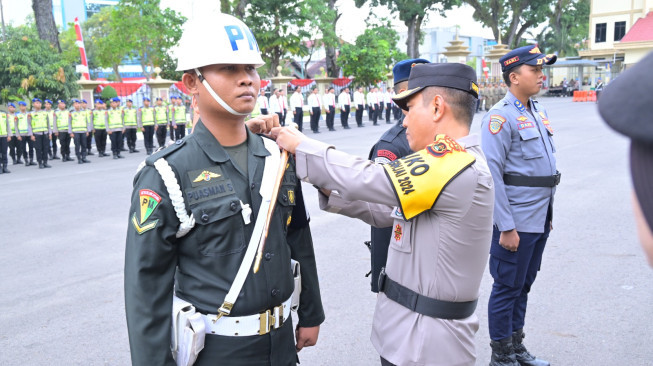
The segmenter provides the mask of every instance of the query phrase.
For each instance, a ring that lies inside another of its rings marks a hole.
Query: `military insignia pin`
[[[288,191],[288,197],[290,204],[295,204],[295,195],[294,190],[290,189]]]
[[[397,224],[395,227],[394,232],[394,237],[395,241],[400,241],[403,235],[403,229],[401,225]]]
[[[211,180],[213,178],[219,178],[220,176],[221,175],[210,171],[204,170],[199,176],[192,181],[195,183],[201,182],[203,181],[207,182]]]

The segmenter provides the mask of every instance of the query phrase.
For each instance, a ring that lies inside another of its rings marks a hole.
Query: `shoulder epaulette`
[[[161,150],[156,151],[146,159],[146,164],[152,166],[153,166],[154,162],[160,158],[164,158],[170,155],[182,147],[185,143],[186,138],[182,139],[176,140],[174,144],[165,147],[160,149]]]

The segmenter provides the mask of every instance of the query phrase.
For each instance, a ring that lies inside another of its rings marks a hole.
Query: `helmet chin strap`
[[[201,73],[198,68],[194,68],[195,72],[202,83],[208,91],[213,98],[226,110],[230,113],[234,115],[241,116],[246,116],[251,113],[242,113],[236,111],[232,108],[222,99],[218,95],[209,84],[206,80]]]

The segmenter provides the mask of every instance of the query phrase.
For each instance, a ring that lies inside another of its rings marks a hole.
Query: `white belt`
[[[259,314],[238,317],[222,316],[215,322],[219,315],[215,314],[201,315],[204,321],[207,334],[215,334],[225,336],[244,336],[263,335],[269,333],[271,329],[277,329],[282,326],[284,322],[290,318],[292,296],[280,305]]]

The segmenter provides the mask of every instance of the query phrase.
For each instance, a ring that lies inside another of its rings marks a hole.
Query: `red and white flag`
[[[81,62],[82,64],[80,70],[85,78],[90,81],[90,76],[88,66],[83,39],[82,35],[81,28],[78,18],[76,16],[74,23],[76,34],[76,44],[79,48],[81,57]]]

